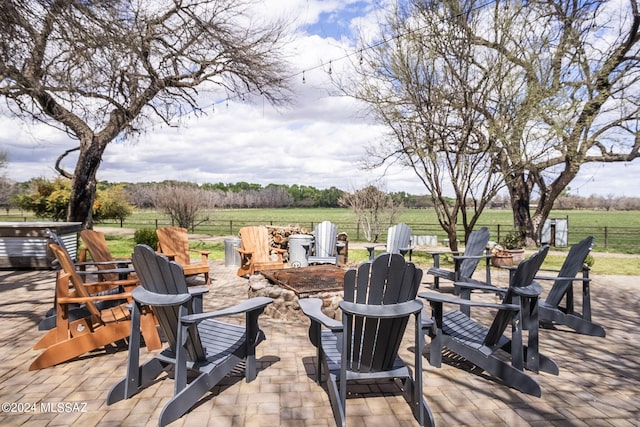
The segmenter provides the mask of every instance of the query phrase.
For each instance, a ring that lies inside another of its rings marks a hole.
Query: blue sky
[[[184,117],[180,129],[168,128],[159,124],[150,124],[143,135],[135,141],[122,141],[110,144],[105,153],[98,174],[98,179],[113,182],[159,181],[172,179],[203,183],[246,181],[266,185],[270,183],[311,185],[321,189],[335,186],[349,191],[374,182],[379,183],[389,191],[403,191],[422,195],[426,191],[413,172],[396,166],[372,171],[361,170],[357,166],[365,156],[367,146],[383,139],[384,128],[362,115],[362,109],[349,98],[329,95],[333,85],[327,71],[329,63],[334,73],[340,73],[345,65],[339,59],[359,49],[352,39],[358,28],[374,26],[377,0],[354,1],[334,0],[268,0],[263,3],[273,13],[292,17],[297,28],[296,35],[288,49],[292,64],[293,104],[276,109],[259,100],[252,104],[233,99],[208,108],[202,117]],[[54,178],[56,174],[53,169],[57,156],[75,145],[64,133],[44,125],[24,122],[2,115],[0,119],[0,146],[9,152],[9,168],[5,171],[9,177],[21,181],[36,177]],[[587,196],[592,194],[640,197],[640,160],[629,164],[587,165],[571,185],[572,193]],[[68,162],[65,166],[72,171],[72,165]]]

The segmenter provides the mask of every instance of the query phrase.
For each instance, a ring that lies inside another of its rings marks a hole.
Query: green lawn
[[[609,253],[603,253],[593,252],[594,263],[592,269],[592,275],[619,275],[640,276],[640,257],[616,256]],[[119,257],[129,257],[135,244],[132,236],[112,235],[107,235],[108,244],[113,255]],[[191,248],[211,251],[210,259],[223,260],[225,256],[224,243],[220,242],[215,243],[201,240],[195,240],[191,242]],[[565,254],[555,251],[546,257],[543,268],[548,269],[558,270],[565,259]],[[433,265],[432,257],[425,251],[414,251],[412,261],[425,270]],[[368,252],[364,249],[349,249],[349,263],[356,263],[368,260]],[[450,258],[444,257],[441,261],[441,266],[452,268],[454,264]]]
[[[612,253],[623,253],[640,254],[640,214],[636,211],[613,211],[560,210],[552,212],[551,218],[568,218],[569,228],[569,244],[575,243],[587,235],[594,235],[597,241],[594,250],[595,264],[593,268],[594,274],[609,274],[640,275],[640,262],[635,258],[608,256]],[[326,219],[338,224],[340,230],[348,233],[350,241],[364,241],[364,236],[357,229],[354,215],[350,210],[333,208],[292,208],[290,209],[238,209],[218,210],[207,212],[208,220],[197,226],[194,233],[215,236],[236,235],[239,228],[244,225],[264,224],[283,225],[300,225],[311,231],[313,225]],[[417,235],[436,235],[439,240],[445,237],[437,222],[434,211],[430,209],[408,209],[401,214],[399,221],[409,223]],[[160,211],[145,210],[136,212],[122,224],[123,228],[134,229],[147,228],[152,229],[170,224],[168,217]],[[512,221],[510,210],[486,210],[477,227],[488,225],[494,238],[498,225],[503,230],[508,230]],[[108,236],[110,248],[116,256],[129,256],[134,245],[133,236],[120,236],[112,235]],[[224,259],[224,243],[196,242],[192,245],[213,251],[213,258]],[[0,221],[38,220],[33,217],[20,212],[12,212],[0,216]],[[425,269],[432,265],[431,257],[424,253],[416,253],[414,260]],[[550,254],[545,264],[547,268],[558,267],[564,259],[564,255]],[[349,259],[354,262],[366,260],[367,251],[350,249]],[[121,227],[120,223],[111,222],[95,226]],[[566,250],[554,248],[554,252]],[[379,239],[384,240],[384,235]]]

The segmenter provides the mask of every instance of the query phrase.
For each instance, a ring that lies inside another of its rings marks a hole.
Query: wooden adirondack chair
[[[122,269],[118,272],[105,272],[99,275],[97,279],[112,281],[129,278],[127,276],[133,277],[133,269],[130,259],[116,259],[111,255],[104,233],[93,230],[85,229],[80,232],[80,237],[83,242],[85,247],[80,250],[80,258],[81,266],[87,263],[90,258],[94,265],[100,270],[109,270]]]
[[[314,226],[313,237],[314,235],[312,253],[309,255],[308,260],[309,264],[337,264],[338,260],[338,245],[344,245],[344,242],[338,242],[337,238],[338,232],[338,227],[329,221],[324,221]]]
[[[466,243],[463,255],[458,252],[429,252],[433,256],[434,266],[426,272],[434,276],[433,289],[439,289],[439,281],[441,278],[454,282],[467,280],[471,278],[480,260],[486,259],[486,283],[491,284],[490,271],[490,261],[491,257],[487,249],[487,245],[489,240],[489,231],[487,227],[484,227],[471,233]],[[453,271],[440,268],[440,254],[453,254],[455,266]]]
[[[387,244],[373,245],[365,246],[369,253],[369,260],[373,260],[375,257],[375,248],[385,246],[386,252],[393,253],[398,253],[404,256],[409,252],[409,260],[411,260],[413,248],[411,244],[412,229],[404,223],[400,223],[388,228],[387,240]]]
[[[87,281],[87,277],[95,277],[97,281],[107,281],[114,282],[120,276],[127,276],[134,269],[130,268],[116,268],[110,269],[106,268],[110,263],[102,263],[98,261],[86,261],[73,263],[76,269],[77,273],[83,281]],[[71,303],[66,305],[66,311],[67,321],[71,322],[83,318],[91,316],[85,304]],[[50,330],[56,327],[57,321],[56,313],[57,309],[57,305],[54,293],[54,305],[45,315],[38,326],[38,330]],[[59,247],[66,252],[66,257],[72,260],[71,256],[67,250],[63,241],[57,234],[48,228],[46,232],[51,242],[55,243]],[[116,306],[125,301],[111,300],[94,301],[95,307],[100,310]],[[124,292],[122,284],[119,286],[114,286],[109,290],[100,294],[115,294]],[[56,284],[60,273],[60,263],[55,261],[58,267],[56,275]],[[121,283],[131,288],[135,282],[126,281]]]
[[[182,265],[185,276],[192,276],[200,274],[204,274],[205,282],[206,286],[210,284],[210,268],[208,262],[209,251],[190,249],[188,239],[188,230],[180,227],[164,227],[155,231],[158,237],[158,251]],[[190,252],[198,253],[200,256],[200,261],[192,261],[190,257]]]
[[[108,395],[106,404],[110,405],[134,395],[141,389],[150,386],[163,371],[174,368],[174,395],[160,412],[159,425],[163,426],[180,418],[239,364],[244,364],[245,377],[248,382],[256,378],[255,348],[265,337],[259,328],[257,319],[264,309],[273,300],[265,297],[252,298],[232,307],[209,313],[202,313],[202,295],[207,289],[192,290],[187,288],[182,267],[145,245],[138,245],[134,248],[133,261],[142,285],[133,291],[132,326],[126,377],[113,386]],[[139,366],[140,335],[136,324],[140,321],[140,309],[145,305],[151,306],[168,340],[168,347],[149,361]],[[242,313],[246,314],[246,326],[222,322],[215,319]],[[187,381],[188,372],[195,374]]]
[[[34,350],[45,349],[30,366],[30,370],[42,369],[74,358],[91,351],[129,337],[131,325],[128,305],[131,297],[131,289],[137,285],[137,280],[86,282],[82,280],[66,250],[54,242],[48,245],[62,268],[56,280],[55,311],[56,321],[55,328],[51,329],[34,345]],[[140,324],[148,350],[160,349],[160,340],[156,329],[154,316],[146,309]],[[122,292],[115,293],[111,290],[121,288]],[[97,304],[106,302],[115,302],[115,304]],[[70,309],[75,310],[74,315],[70,316]],[[80,317],[79,312],[88,313]]]
[[[558,375],[558,367],[552,360],[538,352],[537,325],[530,326],[528,345],[524,345],[522,333],[526,317],[535,318],[537,306],[536,301],[542,288],[532,280],[549,251],[547,246],[529,258],[521,262],[516,269],[512,282],[501,304],[469,300],[432,292],[421,293],[417,295],[430,301],[432,312],[432,322],[424,322],[423,331],[431,337],[430,362],[432,366],[441,367],[442,349],[446,348],[484,370],[510,387],[537,397],[541,397],[541,389],[537,382],[524,372],[525,368],[537,372],[539,370]],[[469,315],[471,307],[475,309],[486,309],[496,313],[489,327]],[[461,309],[446,312],[442,309],[444,304],[458,305]],[[511,324],[511,338],[504,336],[506,329]],[[476,287],[477,283],[470,283],[469,286]]]
[[[572,246],[557,276],[536,276],[536,280],[553,280],[553,285],[545,300],[540,300],[538,313],[540,322],[543,327],[551,327],[555,324],[567,326],[578,333],[592,336],[605,337],[606,333],[603,327],[592,322],[591,315],[589,268],[585,265],[585,261],[594,243],[594,237],[590,236]],[[582,313],[576,311],[574,305],[574,297],[573,286],[576,281],[582,283]],[[577,275],[582,272],[581,278]],[[561,304],[564,299],[564,305]]]
[[[420,331],[422,303],[415,299],[423,272],[398,254],[383,253],[371,262],[363,263],[357,269],[349,269],[344,276],[344,300],[339,304],[342,311],[342,321],[333,320],[321,312],[322,300],[313,298],[299,300],[300,308],[311,320],[309,335],[312,343],[317,349],[318,364],[316,370],[317,382],[322,380],[322,369],[326,369],[326,384],[337,426],[346,426],[346,405],[347,383],[356,380],[401,379],[404,390],[404,394],[419,425],[434,425],[434,419],[422,395],[422,368],[421,355],[423,347],[423,337]],[[415,353],[415,370],[413,374],[398,355],[398,350],[411,314],[416,318]]]
[[[240,228],[239,233],[241,240],[241,247],[237,249],[240,254],[240,266],[237,272],[238,276],[252,275],[259,270],[265,270],[280,269],[284,268],[283,254],[285,250],[277,248],[272,248],[270,244],[268,229],[263,226],[249,226]]]

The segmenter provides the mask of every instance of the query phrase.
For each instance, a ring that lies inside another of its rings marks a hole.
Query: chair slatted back
[[[85,229],[80,232],[80,236],[91,256],[92,260],[100,263],[114,260],[108,247],[104,233],[93,230]],[[106,274],[101,275],[102,280],[107,280],[111,281],[119,279],[116,273]],[[117,265],[113,264],[99,264],[95,266],[100,270],[115,269]]]
[[[324,221],[314,226],[314,242],[315,256],[320,257],[331,257],[336,256],[337,238],[338,231],[337,226],[329,221]]]
[[[521,262],[517,267],[513,275],[511,275],[509,288],[518,287],[525,287],[530,285],[534,280],[534,278],[538,272],[548,253],[549,249],[549,245],[544,245],[541,249],[526,260]]]
[[[388,253],[400,253],[400,249],[409,248],[411,240],[412,230],[409,226],[403,223],[399,223],[389,228],[387,238],[387,243],[386,247]]]
[[[249,226],[240,228],[239,233],[241,240],[241,248],[246,251],[252,253],[252,262],[257,263],[263,263],[271,261],[270,256],[271,248],[268,229],[263,226]]]
[[[465,246],[464,256],[478,256],[482,255],[486,248],[489,240],[490,233],[488,227],[483,227],[471,233],[470,234]],[[459,269],[459,277],[463,279],[466,278],[471,278],[480,260],[481,259],[465,259],[461,261]]]
[[[376,305],[389,305],[414,300],[422,278],[422,270],[416,268],[413,263],[406,263],[403,257],[398,254],[383,253],[370,262],[361,264],[357,269],[348,270],[344,277],[344,300],[361,304]],[[343,314],[343,320],[348,338],[347,361],[347,370],[359,372],[379,372],[391,370],[410,316],[405,316],[400,318],[380,319],[364,316],[352,316]]]
[[[549,246],[545,245],[537,252],[530,257],[520,262],[510,280],[510,285],[504,300],[507,303],[511,303],[513,296],[512,287],[525,287],[531,285],[549,250]],[[507,310],[499,310],[494,320],[484,341],[484,344],[489,347],[496,346],[515,314],[515,312]]]
[[[584,268],[585,261],[594,244],[594,236],[589,236],[578,243],[572,246],[558,274],[558,277],[571,278],[575,278],[580,271]],[[572,285],[572,281],[567,279],[560,279],[555,281],[545,301],[550,306],[558,306],[560,302]]]
[[[162,254],[157,254],[147,245],[139,244],[135,246],[132,261],[142,287],[151,292],[163,295],[176,295],[189,294],[182,266],[176,262],[170,260]],[[172,350],[176,350],[176,346],[179,311],[179,306],[151,306]],[[205,355],[195,325],[190,330],[187,345],[187,352],[190,361],[204,360]]]
[[[54,240],[53,243],[49,243],[49,247],[58,261],[65,275],[67,276],[73,287],[77,296],[82,297],[89,297],[91,296],[77,272],[74,264],[67,251]],[[100,311],[92,301],[86,301],[85,306],[97,322],[101,320],[101,315]],[[56,286],[61,286],[64,281],[59,276]]]
[[[158,246],[159,252],[172,255],[175,261],[183,265],[189,265],[191,262],[189,253],[188,230],[184,228],[171,226],[158,229],[156,231],[158,238]]]

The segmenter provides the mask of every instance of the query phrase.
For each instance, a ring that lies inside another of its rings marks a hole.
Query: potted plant
[[[491,260],[491,264],[495,267],[504,267],[513,265],[513,254],[503,248],[503,246],[499,244],[495,244],[490,250],[491,256],[492,254]]]
[[[502,239],[501,244],[506,251],[512,255],[512,265],[516,265],[524,259],[524,241],[525,243],[524,234],[520,231],[514,230],[505,234],[504,238]]]

